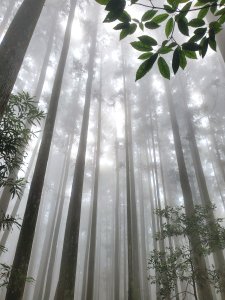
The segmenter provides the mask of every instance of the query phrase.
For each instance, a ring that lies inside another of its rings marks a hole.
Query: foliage
[[[164,240],[169,237],[177,236],[182,237],[188,241],[181,246],[175,248],[167,247],[164,252],[155,250],[151,252],[148,264],[150,269],[154,269],[156,274],[155,276],[150,276],[151,283],[156,284],[156,280],[160,287],[160,292],[163,297],[169,294],[174,293],[177,280],[179,280],[184,283],[186,287],[182,294],[193,294],[188,287],[192,286],[195,290],[195,282],[200,282],[205,280],[200,271],[194,268],[192,253],[189,243],[189,237],[197,232],[200,238],[200,244],[198,248],[199,254],[206,256],[212,253],[217,249],[225,249],[225,229],[221,224],[224,219],[217,218],[213,224],[210,221],[209,214],[216,206],[206,207],[195,205],[195,214],[189,218],[185,214],[183,206],[175,207],[170,207],[168,206],[164,209],[157,209],[156,212],[157,215],[166,219],[162,226],[161,232],[157,233],[155,238],[158,240]],[[225,282],[225,273],[221,274],[215,268],[212,264],[208,270],[207,270],[209,282],[213,285],[218,292],[225,288],[225,286],[221,286],[221,282]]]
[[[16,218],[13,217],[8,214],[6,216],[3,212],[0,217],[0,230],[4,230],[7,229],[7,230],[11,229],[13,224],[15,224],[19,229],[21,226],[18,222]]]
[[[120,40],[129,35],[134,34],[138,27],[147,33],[138,37],[138,41],[131,42],[132,47],[144,54],[139,55],[139,59],[144,61],[137,70],[136,76],[136,80],[140,79],[152,68],[156,61],[160,72],[165,78],[170,79],[171,74],[169,65],[163,56],[166,56],[170,60],[172,54],[172,69],[175,75],[179,68],[185,69],[188,59],[195,59],[199,56],[203,58],[206,54],[209,48],[215,51],[217,47],[215,37],[222,29],[225,19],[225,0],[165,0],[164,5],[160,5],[158,0],[151,0],[147,1],[141,0],[133,0],[129,1],[123,0],[96,0],[99,4],[104,5],[107,12],[104,22],[120,21],[113,29],[120,31]],[[144,7],[145,11],[140,19],[135,16],[131,16],[127,11],[127,4]],[[164,38],[161,43],[152,37],[153,31],[159,29],[164,32]],[[208,23],[206,18],[211,13],[214,17],[214,21]]]
[[[11,215],[5,215],[3,212],[0,217],[0,231],[3,230],[7,229],[7,230],[11,229],[14,224],[19,228],[22,226],[19,224],[17,219],[10,216]],[[0,288],[5,286],[8,284],[9,276],[10,278],[11,267],[8,265],[4,263],[0,263]],[[5,252],[7,249],[3,246],[0,245],[0,252]]]
[[[25,183],[22,178],[14,179],[9,176],[13,170],[20,169],[24,158],[25,154],[24,150],[32,136],[35,134],[31,127],[33,125],[37,124],[44,116],[43,112],[38,109],[36,104],[34,100],[30,97],[28,93],[23,92],[16,95],[11,95],[10,100],[6,108],[5,114],[3,116],[0,122],[0,187],[8,186],[13,196],[16,194],[18,195],[22,187]]]

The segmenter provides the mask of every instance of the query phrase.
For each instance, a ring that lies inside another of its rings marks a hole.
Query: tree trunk
[[[127,96],[125,74],[125,66],[124,57],[122,57],[123,84],[124,96],[125,118],[125,140],[126,162],[126,176],[127,184],[126,182],[127,200],[127,224],[128,246],[128,300],[132,300],[141,299],[140,292],[140,287],[139,254],[138,236],[137,217],[135,187],[134,175],[133,156],[131,123],[131,117],[130,106],[128,102]]]
[[[141,271],[142,277],[141,275],[142,289],[142,299],[146,300],[150,300],[151,298],[149,292],[147,276],[147,263],[146,242],[146,231],[145,218],[144,197],[144,188],[143,183],[142,164],[141,152],[139,149],[139,161],[140,165],[138,169],[138,175],[140,182],[140,190],[139,194],[140,200],[139,198],[140,214],[140,228],[141,248],[141,263],[142,261]]]
[[[54,300],[73,300],[74,296],[74,291],[76,270],[78,249],[78,245],[80,221],[81,206],[83,185],[84,178],[85,160],[87,142],[87,138],[89,118],[92,86],[94,68],[94,63],[96,51],[97,29],[97,21],[95,17],[95,24],[93,29],[90,53],[88,65],[88,75],[86,87],[85,101],[81,131],[75,168],[73,180],[69,207],[64,238],[62,255],[59,278]]]
[[[53,14],[53,20],[52,25],[48,28],[50,28],[48,36],[49,36],[46,51],[41,70],[35,94],[35,99],[36,105],[38,105],[41,95],[43,88],[47,70],[48,64],[49,61],[52,48],[54,35],[56,24],[57,19],[56,15],[57,13],[57,12],[56,8]],[[10,200],[12,195],[11,194],[9,186],[5,186],[2,193],[0,200],[0,206],[2,211],[6,213],[9,203]],[[17,168],[10,173],[9,178],[16,180],[17,176],[18,176],[19,168]],[[25,152],[25,146],[24,149],[20,149],[20,155]],[[27,129],[31,128],[32,124],[27,124]]]
[[[6,11],[5,11],[3,19],[0,25],[0,37],[2,36],[3,32],[4,31],[7,24],[11,15],[13,9],[16,3],[16,0],[10,0],[9,5],[7,7]]]
[[[101,138],[101,125],[101,118],[102,96],[102,71],[101,69],[100,80],[99,102],[98,115],[98,129],[97,138],[96,159],[96,163],[94,181],[94,185],[93,202],[91,220],[91,236],[89,252],[88,274],[87,279],[87,287],[86,300],[92,300],[94,297],[94,281],[95,259],[96,248],[97,228],[97,221],[98,201],[98,197],[99,175],[99,166],[100,160]]]
[[[33,168],[38,151],[41,139],[40,140],[41,135],[40,135],[37,141],[31,157],[29,163],[28,168],[27,166],[25,177],[24,176],[25,181],[28,181],[31,171]],[[11,215],[11,217],[15,218],[17,214],[22,198],[26,187],[26,185],[25,184],[22,188],[21,193],[21,198],[17,197],[16,202],[10,215]],[[0,245],[5,246],[7,240],[11,231],[11,230],[6,229],[3,234],[0,241]],[[2,254],[1,252],[0,255]]]
[[[39,18],[45,2],[45,0],[24,0],[17,12],[8,29],[1,43],[0,48],[0,118],[1,118],[7,104],[14,85],[21,66],[27,49],[34,31],[37,22]]]
[[[41,144],[31,185],[21,230],[15,256],[6,295],[6,300],[18,300],[22,299],[27,273],[28,266],[32,247],[33,240],[38,213],[46,170],[53,132],[59,99],[66,60],[69,48],[72,24],[73,20],[76,3],[76,0],[71,1],[71,6],[68,21],[61,54],[57,70],[47,116]],[[18,278],[18,272],[20,275]]]
[[[193,164],[196,176],[200,194],[201,201],[204,206],[212,207],[212,203],[209,194],[203,169],[198,148],[197,144],[191,115],[187,105],[186,99],[183,100],[184,108],[184,112],[187,124],[188,136],[189,145],[193,161]],[[225,266],[225,261],[222,249],[217,248],[215,252],[213,252],[214,262],[215,260],[215,266],[216,270],[218,270],[220,274],[224,274]],[[209,209],[208,214],[209,223],[214,224],[215,220],[214,214],[212,209]],[[221,296],[222,300],[225,300],[225,291],[221,291]],[[224,284],[223,275],[221,280],[220,278],[220,283],[223,288]],[[212,236],[215,237],[216,233],[214,229],[212,229]]]
[[[166,93],[168,102],[173,135],[175,148],[181,187],[183,195],[186,216],[189,217],[193,216],[195,213],[194,205],[187,171],[185,163],[184,157],[179,130],[178,124],[177,120],[174,106],[172,96],[167,82],[165,82]],[[200,239],[197,233],[193,233],[189,238],[191,246],[193,261],[194,268],[196,272],[200,274],[200,277],[206,279],[200,281],[196,279],[197,286],[199,298],[201,300],[213,300],[212,292],[211,291],[205,262],[204,257],[198,252],[201,248],[201,244]]]
[[[117,136],[117,132],[116,134],[115,151],[115,155],[116,167],[115,165],[116,171],[116,187],[115,208],[115,223],[114,244],[114,300],[119,300],[120,298],[120,235],[119,231],[120,225],[120,220],[119,216],[120,212],[120,176],[119,155],[119,144]]]
[[[45,284],[46,276],[48,268],[48,263],[51,256],[51,249],[53,238],[56,220],[57,220],[56,216],[57,216],[60,206],[64,203],[63,198],[64,195],[62,193],[65,188],[64,185],[66,185],[68,175],[70,159],[73,137],[71,134],[67,139],[65,150],[66,150],[62,169],[61,173],[61,177],[59,186],[56,199],[56,203],[50,203],[54,207],[51,206],[45,239],[43,246],[42,255],[39,266],[38,271],[37,278],[35,282],[35,287],[33,296],[33,300],[38,300],[42,299],[42,296],[45,290],[44,288]],[[62,212],[62,206],[61,209]]]

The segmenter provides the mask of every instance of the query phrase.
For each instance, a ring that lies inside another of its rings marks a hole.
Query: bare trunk
[[[189,144],[193,161],[194,168],[196,176],[200,194],[201,201],[203,205],[210,207],[212,206],[212,203],[209,194],[204,173],[197,144],[195,136],[194,128],[192,122],[192,118],[186,102],[187,101],[183,100],[185,117],[187,122]],[[221,275],[224,274],[225,266],[225,261],[222,249],[217,248],[213,254],[216,269],[218,270]],[[209,209],[208,216],[210,224],[215,224],[215,219],[214,214],[212,209]],[[225,300],[225,291],[222,291],[221,294],[222,300]],[[224,287],[223,276],[220,282],[221,286]],[[212,236],[215,236],[217,234],[213,228],[212,231]]]
[[[80,219],[82,195],[84,177],[85,161],[88,128],[90,108],[91,96],[93,77],[93,70],[96,51],[97,29],[97,21],[95,18],[95,25],[93,30],[88,68],[88,75],[86,87],[84,110],[77,156],[72,187],[65,232],[59,278],[54,300],[73,300],[74,296],[74,291],[76,271],[77,262],[78,246],[79,235]]]
[[[71,6],[66,31],[62,50],[53,87],[53,89],[46,121],[41,144],[31,185],[21,230],[11,273],[6,295],[6,300],[18,300],[22,299],[26,280],[27,272],[32,246],[40,203],[44,180],[49,154],[53,132],[57,110],[61,88],[65,65],[69,48],[72,24],[73,20],[76,3],[76,0],[71,2]],[[18,278],[18,272],[20,275]]]
[[[99,175],[99,165],[100,159],[101,137],[101,117],[102,95],[101,97],[102,90],[102,86],[101,88],[102,83],[100,82],[99,108],[98,109],[98,127],[97,140],[96,157],[96,161],[94,185],[93,203],[91,221],[91,236],[89,254],[88,274],[87,279],[87,289],[86,300],[92,300],[94,295],[94,280],[95,260],[96,247],[97,229],[97,221],[98,201],[98,197]],[[99,80],[101,81],[102,79]]]
[[[41,13],[45,0],[24,0],[10,25],[1,43],[0,48],[0,118],[1,118],[7,104],[14,85],[21,66],[27,49],[34,31],[36,25]]]
[[[114,244],[114,300],[119,300],[120,298],[120,235],[119,231],[120,225],[120,220],[119,216],[120,212],[120,184],[119,155],[118,150],[119,152],[119,144],[117,136],[117,132],[116,135],[115,149],[116,173],[116,184],[115,213],[115,223]]]
[[[7,7],[6,11],[5,11],[3,19],[0,25],[0,38],[3,33],[11,15],[13,9],[16,3],[16,0],[8,0],[10,1],[8,6]]]
[[[138,232],[137,223],[137,216],[136,203],[135,188],[134,175],[132,139],[131,122],[131,115],[130,108],[127,97],[126,85],[125,74],[125,64],[123,57],[123,83],[124,95],[125,117],[125,140],[126,162],[126,176],[127,184],[126,182],[127,198],[127,223],[128,245],[128,300],[141,299],[140,292],[140,282],[139,259]]]
[[[165,82],[166,93],[168,102],[169,109],[172,128],[174,141],[177,160],[181,187],[183,195],[184,201],[185,210],[187,217],[192,217],[195,213],[193,199],[185,163],[183,151],[180,137],[178,124],[174,107],[172,96],[168,86],[168,82]],[[204,280],[200,280],[196,279],[197,286],[199,298],[201,300],[209,299],[207,300],[213,300],[212,292],[211,291],[205,262],[204,258],[199,252],[201,249],[201,243],[198,234],[192,234],[189,238],[192,250],[193,264],[195,271],[200,275],[196,277],[204,278]]]
[[[52,48],[53,42],[54,34],[57,18],[56,16],[57,10],[53,13],[53,20],[52,25],[50,28],[48,36],[49,36],[48,42],[45,55],[42,66],[38,82],[36,89],[35,96],[36,105],[38,105],[43,88],[47,70],[49,60]],[[12,195],[8,186],[5,186],[2,193],[0,200],[0,205],[2,212],[6,212]],[[18,176],[19,168],[17,168],[10,173],[9,178],[16,180],[17,176]],[[25,146],[24,149],[20,149],[21,156],[25,151]],[[30,129],[32,125],[33,124],[27,124],[26,128]]]

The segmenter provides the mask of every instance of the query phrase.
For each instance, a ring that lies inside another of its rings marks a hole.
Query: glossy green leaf
[[[156,40],[153,38],[149,36],[145,35],[138,37],[138,39],[144,44],[148,46],[156,46],[158,44]]]
[[[158,67],[161,74],[161,75],[167,79],[170,79],[170,72],[169,67],[167,63],[163,57],[159,57],[158,62]]]
[[[156,52],[155,54],[154,54],[148,59],[141,64],[138,69],[136,73],[136,81],[140,79],[145,75],[146,75],[146,73],[150,71],[154,64],[157,59],[158,55]]]
[[[172,32],[174,24],[173,18],[171,17],[167,22],[165,28],[165,33],[167,37],[168,38]]]

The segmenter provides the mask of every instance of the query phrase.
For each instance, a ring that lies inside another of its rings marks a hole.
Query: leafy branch
[[[138,41],[131,42],[132,48],[143,53],[138,58],[143,61],[136,73],[136,80],[138,80],[150,71],[156,62],[159,70],[162,76],[168,79],[171,77],[171,66],[175,75],[180,68],[185,69],[189,59],[196,59],[200,57],[204,58],[209,48],[216,51],[217,47],[215,36],[220,32],[225,21],[225,0],[200,0],[196,1],[184,0],[167,0],[165,5],[162,7],[154,5],[152,0],[149,4],[145,4],[137,0],[131,0],[131,5],[137,5],[147,8],[140,20],[126,12],[126,5],[128,1],[122,0],[95,0],[100,4],[105,6],[105,10],[108,12],[103,22],[108,22],[120,21],[113,29],[120,31],[120,40],[135,33],[138,28],[143,31],[147,30],[147,34],[138,37]],[[161,44],[156,39],[152,38],[152,31],[158,29],[162,30],[166,37]],[[206,19],[210,12],[214,17],[214,21],[208,23]],[[176,36],[182,34],[183,43],[178,43]]]

